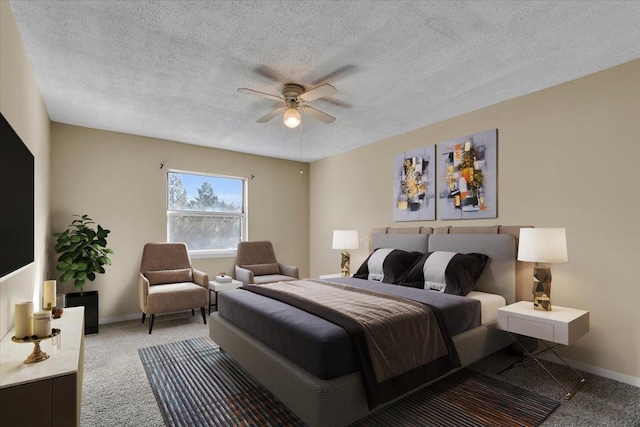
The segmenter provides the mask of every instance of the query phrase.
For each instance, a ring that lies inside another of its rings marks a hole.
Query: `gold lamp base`
[[[533,301],[534,309],[542,311],[552,311],[551,300],[550,301],[552,275],[551,274],[550,267],[544,266],[536,266],[534,268],[534,279],[532,292],[533,294]]]
[[[350,256],[349,252],[345,250],[340,254],[342,255],[341,260],[341,275],[347,277],[351,276],[350,275]]]

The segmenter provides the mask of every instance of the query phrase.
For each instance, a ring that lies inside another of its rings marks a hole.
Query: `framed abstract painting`
[[[435,197],[436,193],[435,186],[435,144],[423,148],[396,154],[394,158],[394,174],[393,197],[394,202],[393,215],[394,221],[414,221],[435,220]]]
[[[497,218],[497,129],[491,129],[438,144],[438,169],[440,220],[466,219]]]

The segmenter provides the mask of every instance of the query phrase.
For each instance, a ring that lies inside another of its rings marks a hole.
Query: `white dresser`
[[[40,344],[41,349],[51,357],[41,362],[27,364],[22,363],[34,349],[34,343],[20,343],[12,341],[13,329],[0,341],[0,426],[48,426],[63,427],[80,425],[80,411],[84,356],[84,307],[64,308],[62,318],[52,320],[52,328],[60,329],[61,348],[54,346],[51,339],[43,340]]]

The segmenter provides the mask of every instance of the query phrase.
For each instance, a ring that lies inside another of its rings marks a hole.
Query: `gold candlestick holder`
[[[27,364],[39,362],[43,361],[49,358],[48,354],[41,350],[40,345],[40,341],[48,339],[54,337],[60,334],[61,330],[53,327],[51,335],[40,337],[34,335],[30,337],[17,338],[13,335],[12,340],[13,342],[22,343],[34,343],[34,349],[32,353],[25,359],[23,363]]]

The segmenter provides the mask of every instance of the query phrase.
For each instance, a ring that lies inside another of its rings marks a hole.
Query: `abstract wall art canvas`
[[[435,220],[435,144],[423,148],[396,154],[394,158],[394,188],[393,193],[394,213],[393,217],[394,221],[414,221]]]
[[[466,219],[497,218],[497,129],[492,129],[438,144],[438,169],[440,220]]]

